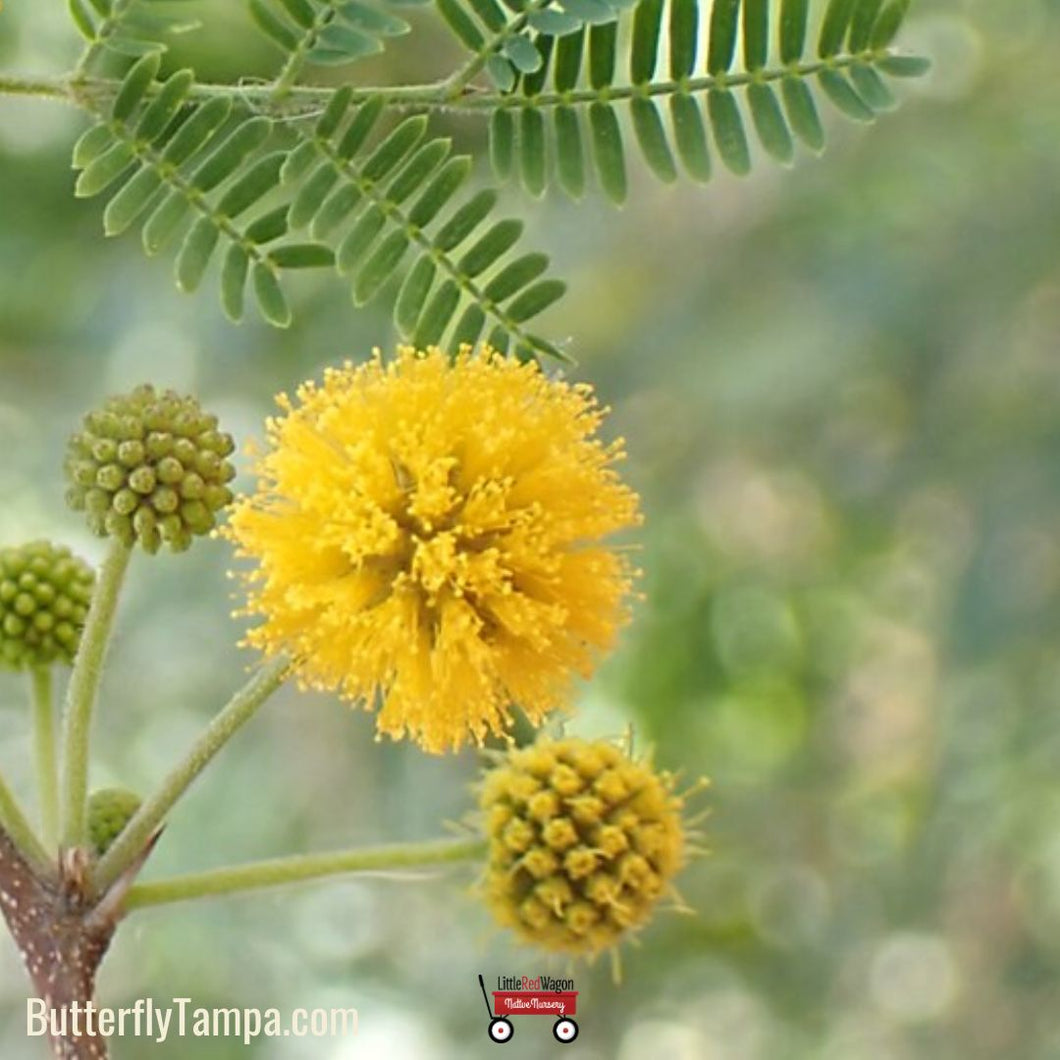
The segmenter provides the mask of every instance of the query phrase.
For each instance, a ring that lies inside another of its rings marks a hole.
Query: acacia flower
[[[682,819],[685,797],[674,792],[674,777],[628,757],[619,747],[607,742],[571,738],[542,741],[510,752],[484,777],[479,800],[489,847],[488,863],[481,889],[486,904],[499,924],[512,930],[521,941],[549,951],[590,958],[605,949],[613,950],[623,937],[645,923],[686,859],[686,830]]]
[[[423,354],[405,346],[389,364],[380,359],[326,371],[322,384],[304,383],[293,400],[279,396],[281,415],[267,422],[268,450],[257,455],[258,491],[237,501],[224,532],[256,566],[244,575],[249,599],[245,613],[261,618],[246,640],[268,654],[287,652],[297,660],[300,683],[378,709],[377,731],[396,738],[407,734],[436,754],[504,730],[516,703],[535,724],[568,700],[573,675],[587,676],[628,615],[625,603],[634,573],[624,553],[604,543],[605,536],[638,523],[637,496],[620,481],[613,465],[624,457],[622,440],[606,445],[595,436],[605,415],[588,386],[549,379],[535,363],[522,364],[488,350],[449,357],[434,347]]]

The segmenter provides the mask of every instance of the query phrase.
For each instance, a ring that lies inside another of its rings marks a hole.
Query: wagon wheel
[[[510,1020],[502,1017],[496,1017],[490,1021],[488,1028],[488,1035],[491,1041],[495,1043],[502,1044],[509,1042],[514,1035],[514,1027]]]
[[[565,1045],[572,1042],[578,1037],[579,1029],[577,1024],[573,1019],[566,1017],[562,1017],[557,1020],[553,1026],[552,1031],[554,1038]]]

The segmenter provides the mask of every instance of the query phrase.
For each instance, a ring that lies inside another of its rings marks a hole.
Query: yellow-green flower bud
[[[83,429],[69,440],[65,468],[69,486],[66,499],[73,509],[86,512],[88,524],[96,535],[117,537],[129,546],[138,542],[149,553],[155,553],[164,541],[174,552],[188,549],[194,536],[208,534],[214,527],[216,513],[233,500],[228,485],[237,472],[228,459],[235,447],[230,435],[219,431],[217,417],[203,411],[196,399],[144,385],[127,394],[114,397],[84,418]]]
[[[139,808],[141,801],[138,795],[125,789],[115,788],[99,789],[91,794],[88,803],[88,824],[89,836],[92,847],[98,856],[103,855]]]
[[[25,545],[0,549],[0,667],[21,670],[58,663],[70,664],[76,652],[94,588],[94,572],[88,564],[71,554],[70,550],[44,541],[36,541]]]
[[[483,780],[480,797],[490,854],[482,889],[486,903],[499,923],[513,930],[522,941],[550,951],[589,956],[616,946],[626,933],[644,924],[682,866],[686,855],[686,835],[682,820],[683,798],[673,791],[673,777],[632,760],[613,744],[572,739],[543,740],[527,748],[513,750]]]

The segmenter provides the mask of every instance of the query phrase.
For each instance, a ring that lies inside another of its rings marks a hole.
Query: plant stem
[[[66,80],[58,78],[0,74],[0,95],[33,97],[60,100],[76,105],[76,100],[72,94]]]
[[[24,858],[44,877],[53,877],[55,873],[54,859],[50,858],[36,833],[21,809],[16,799],[4,780],[0,776],[0,821],[10,838]]]
[[[229,894],[343,874],[423,867],[478,859],[486,853],[486,843],[480,837],[369,847],[329,853],[292,856],[175,877],[170,879],[134,885],[126,897],[125,908],[131,909],[215,895]]]
[[[50,668],[42,666],[31,670],[34,724],[35,757],[40,803],[40,809],[45,843],[51,849],[58,841],[59,816],[59,793],[55,737],[52,673]]]
[[[91,722],[120,591],[132,552],[132,548],[115,539],[99,571],[96,586],[67,689],[64,709],[63,760],[64,773],[63,842],[67,847],[83,846],[86,833],[86,803]]]
[[[95,880],[97,891],[102,893],[133,863],[172,807],[225,744],[253,715],[286,678],[292,662],[287,657],[279,657],[263,665],[212,720],[182,760],[163,781],[159,789],[143,803],[97,866]]]
[[[317,41],[320,33],[334,20],[336,11],[334,2],[329,2],[315,14],[312,26],[301,35],[296,46],[290,53],[284,65],[272,86],[269,100],[279,101],[290,93],[305,63],[309,51]]]
[[[466,83],[471,63],[447,80],[424,84],[393,86],[355,86],[350,97],[355,104],[378,95],[389,108],[440,111],[491,111],[498,108],[550,107],[630,100],[637,97],[669,97],[680,93],[699,94],[714,89],[732,89],[755,83],[779,82],[789,75],[804,80],[826,69],[843,70],[860,63],[872,64],[893,53],[886,49],[770,67],[758,71],[699,76],[640,85],[617,85],[600,88],[585,87],[568,91],[543,92],[533,96],[484,90]],[[278,118],[296,118],[321,112],[340,86],[314,86],[290,85],[280,80],[255,84],[194,84],[186,98],[198,102],[221,96],[240,101],[257,113]],[[122,83],[115,79],[69,76],[53,78],[0,74],[0,94],[58,99],[85,109],[99,109],[112,102]],[[158,92],[158,84],[148,88],[148,98]]]

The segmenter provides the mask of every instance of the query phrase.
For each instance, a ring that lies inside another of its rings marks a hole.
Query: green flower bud
[[[228,484],[236,473],[228,458],[235,449],[231,436],[218,430],[216,417],[203,411],[195,399],[144,385],[127,394],[109,398],[101,409],[86,414],[82,430],[70,438],[65,466],[69,487],[66,498],[73,509],[86,512],[88,524],[96,535],[117,537],[129,546],[138,542],[149,554],[157,551],[164,541],[174,552],[188,549],[194,536],[208,534],[215,525],[217,512],[233,500]]]
[[[65,548],[42,540],[23,545],[0,549],[0,668],[24,670],[57,662],[70,664],[76,652],[91,599],[95,577],[92,568]]]
[[[99,789],[91,794],[88,803],[88,826],[90,842],[97,855],[102,856],[121,832],[140,806],[141,800],[138,795],[125,789],[115,788]]]
[[[479,799],[489,843],[489,860],[481,886],[482,895],[494,918],[522,941],[550,951],[585,957],[612,948],[647,921],[686,860],[686,828],[682,818],[685,797],[674,792],[672,776],[630,759],[611,743],[570,738],[556,741],[543,739],[528,748],[514,749],[484,778]]]

